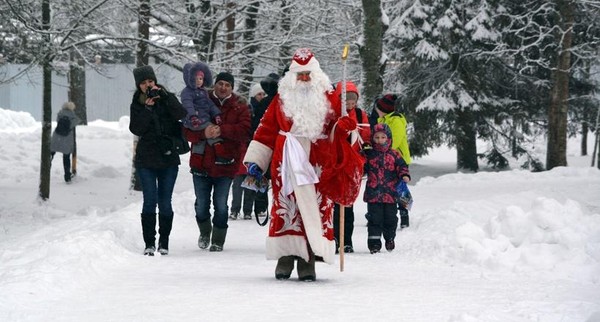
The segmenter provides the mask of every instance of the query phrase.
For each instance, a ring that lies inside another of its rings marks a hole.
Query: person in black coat
[[[278,84],[281,77],[275,73],[271,73],[266,77],[260,81],[260,85],[262,88],[266,95],[263,99],[254,106],[252,118],[252,133],[255,133],[259,125],[262,118],[271,102],[278,92]],[[249,192],[253,194],[255,213],[259,216],[266,216],[268,207],[268,189],[263,192]],[[270,179],[270,169],[266,170],[265,177]]]
[[[157,204],[159,211],[159,236],[158,249],[161,255],[168,254],[168,244],[174,216],[171,201],[172,195],[178,172],[180,161],[178,152],[173,150],[172,142],[166,137],[182,138],[182,130],[180,120],[186,116],[186,111],[173,93],[168,92],[163,86],[157,84],[156,76],[151,66],[141,66],[133,70],[136,86],[130,107],[130,132],[139,137],[135,151],[134,164],[141,183],[143,195],[143,202],[141,218],[143,237],[145,244],[144,255],[153,256],[156,248],[156,210]]]

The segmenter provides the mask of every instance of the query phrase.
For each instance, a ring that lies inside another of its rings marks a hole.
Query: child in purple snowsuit
[[[367,203],[368,235],[367,243],[371,254],[379,252],[382,246],[381,237],[383,233],[386,250],[391,251],[395,248],[394,240],[398,224],[397,205],[400,201],[397,189],[401,181],[410,182],[410,176],[407,164],[397,151],[391,148],[392,139],[391,130],[386,124],[380,123],[373,126],[371,143],[373,149],[365,150],[366,158],[365,171],[367,178],[363,201]]]
[[[209,97],[206,88],[212,86],[212,75],[208,66],[201,61],[196,63],[187,63],[183,69],[183,78],[186,86],[181,93],[181,102],[183,106],[187,111],[187,115],[183,122],[183,126],[191,130],[198,131],[202,131],[211,124],[221,125],[221,111],[213,102]],[[198,144],[194,144],[191,152],[197,154],[203,155],[206,143],[214,147],[216,153],[215,164],[227,165],[233,163],[235,159],[227,157],[222,144],[222,138],[218,137],[216,138],[208,139]]]

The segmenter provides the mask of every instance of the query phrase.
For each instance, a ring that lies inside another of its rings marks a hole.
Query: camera
[[[160,97],[164,92],[161,88],[156,89],[148,88],[146,94],[148,98]]]

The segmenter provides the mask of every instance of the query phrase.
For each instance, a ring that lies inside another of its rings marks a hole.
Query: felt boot
[[[284,256],[280,258],[279,257],[275,271],[275,278],[279,280],[288,279],[289,279],[294,268],[294,264],[295,258],[294,256]]]

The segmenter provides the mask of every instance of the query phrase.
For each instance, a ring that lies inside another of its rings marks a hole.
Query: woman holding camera
[[[155,74],[151,66],[141,66],[133,70],[136,87],[130,107],[130,131],[139,138],[135,150],[134,164],[142,187],[143,197],[143,204],[141,218],[143,237],[145,244],[144,255],[153,256],[156,249],[156,208],[158,204],[159,233],[158,250],[161,255],[168,255],[169,237],[173,220],[173,212],[171,200],[180,162],[179,156],[168,138],[180,138],[182,134],[181,123],[178,121],[186,116],[186,111],[173,93],[168,92],[165,88],[158,84]]]

